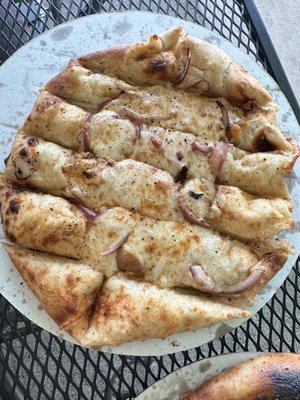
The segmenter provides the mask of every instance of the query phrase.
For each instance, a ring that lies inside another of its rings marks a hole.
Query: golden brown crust
[[[21,131],[29,135],[35,135],[42,138],[56,143],[63,146],[74,150],[78,150],[82,140],[81,135],[87,119],[88,113],[75,106],[69,104],[55,95],[46,91],[41,91],[27,119],[21,128]]]
[[[276,118],[276,107],[270,106],[266,109],[257,108],[251,111],[246,111],[242,108],[233,106],[223,93],[220,93],[213,98],[182,90],[164,85],[155,85],[146,87],[130,86],[123,81],[97,73],[93,73],[89,70],[76,64],[68,67],[62,72],[51,80],[45,87],[49,91],[64,98],[68,101],[81,107],[85,110],[94,112],[105,110],[109,110],[126,117],[125,109],[128,115],[142,123],[193,134],[201,141],[229,140],[236,146],[247,151],[266,151],[273,150],[292,151],[292,145],[280,130]]]
[[[19,187],[8,184],[0,190],[1,212],[4,230],[8,238],[23,246],[77,259],[81,259],[81,254],[85,232],[86,232],[87,224],[83,214],[74,206],[64,199],[46,195],[31,193],[24,191]]]
[[[182,400],[214,400],[218,399],[227,400],[256,400],[260,399],[269,400],[295,400],[299,399],[300,387],[300,354],[278,353],[276,354],[268,354],[256,357],[252,359],[223,372],[207,381],[198,389],[192,393],[186,394],[181,397]]]
[[[103,279],[103,275],[80,262],[31,250],[27,250],[16,246],[12,246],[4,245],[13,263],[20,273],[27,284],[41,302],[48,313],[59,326],[62,329],[68,328],[68,326],[80,320],[80,325],[82,329],[87,327],[87,319],[89,315],[89,311],[102,284]],[[80,332],[79,327],[73,327],[72,329],[77,338],[85,332]]]
[[[189,67],[184,79],[180,84],[183,89],[187,87],[196,92],[213,97],[222,96],[238,104],[246,103],[250,101],[255,103],[259,106],[263,106],[271,101],[271,97],[265,88],[247,71],[228,56],[224,51],[209,43],[194,37],[185,33],[179,41],[175,54],[182,71],[187,61],[187,57],[190,57]]]
[[[287,260],[289,252],[281,251],[272,251],[272,246],[267,246],[268,253],[267,251],[262,257],[261,263],[259,265],[259,270],[263,271],[263,273],[259,280],[257,284],[251,288],[239,294],[234,294],[229,297],[225,295],[226,296],[220,296],[223,301],[228,304],[233,304],[237,306],[241,305],[244,306],[249,306],[253,305],[255,297],[260,291],[277,273],[284,265]]]
[[[165,83],[180,84],[180,88],[187,88],[202,94],[215,97],[222,96],[239,104],[253,102],[260,106],[264,106],[271,101],[271,97],[263,86],[247,71],[235,62],[220,49],[207,42],[201,40],[189,35],[178,27],[158,35],[152,35],[147,42],[138,43],[93,53],[79,58],[79,63],[89,69],[122,79],[132,84],[160,84]]]
[[[119,273],[108,279],[105,283],[97,299],[90,326],[88,331],[82,342],[84,345],[97,346],[112,344],[116,346],[125,341],[140,340],[157,337],[164,338],[176,332],[180,332],[184,330],[195,329],[202,326],[208,326],[220,321],[230,319],[234,317],[249,317],[248,312],[235,307],[231,307],[220,304],[204,297],[192,295],[187,292],[169,289],[161,289],[154,285],[138,281]]]
[[[102,73],[122,79],[131,84],[145,85],[146,84],[156,84],[172,82],[176,82],[179,77],[179,72],[175,57],[172,49],[176,40],[180,33],[180,29],[174,32],[174,38],[166,40],[157,35],[153,35],[149,38],[148,43],[138,43],[130,45],[122,46],[93,53],[83,56],[78,59],[81,65],[93,71]]]
[[[235,187],[220,185],[217,189],[216,195],[212,204],[210,214],[210,220],[218,230],[222,231],[241,238],[252,240],[261,241],[272,236],[282,230],[290,229],[295,225],[291,215],[292,207],[292,203],[288,200],[275,198],[270,200],[257,197],[249,194]]]
[[[106,162],[101,159],[87,159],[84,154],[78,154],[49,142],[44,142],[41,138],[35,146],[28,145],[28,136],[18,135],[15,146],[8,160],[5,172],[8,178],[17,182],[22,185],[26,185],[45,192],[62,195],[69,198],[75,197],[88,207],[97,212],[103,207],[122,207],[128,210],[134,210],[144,216],[166,221],[189,222],[193,224],[208,227],[212,223],[216,229],[244,239],[253,240],[261,240],[292,226],[291,211],[291,204],[288,200],[280,199],[262,199],[251,195],[237,188],[223,185],[216,187],[217,191],[216,195],[213,181],[209,179],[190,179],[186,182],[177,183],[175,178],[168,173],[143,163],[129,159],[113,162]],[[230,153],[224,163],[228,170],[227,164],[230,163]],[[277,175],[274,176],[274,168],[277,172],[276,166],[272,165],[273,175],[277,181]],[[230,176],[234,176],[239,170],[236,168]],[[257,180],[256,174],[252,173],[252,177]],[[268,228],[271,220],[273,228]],[[211,154],[208,159],[209,164],[212,158]],[[251,169],[255,173],[256,165]],[[123,187],[127,188],[125,193]]]
[[[227,239],[205,228],[176,223],[169,221],[160,221],[142,218],[121,208],[105,209],[91,220],[86,220],[85,212],[78,209],[63,199],[46,194],[39,194],[19,189],[10,185],[1,188],[2,218],[6,233],[10,239],[21,245],[55,254],[79,259],[108,276],[113,275],[117,270],[127,271],[136,276],[163,287],[189,286],[204,292],[219,294],[227,293],[232,300],[238,297],[241,305],[250,292],[253,296],[257,291],[248,291],[250,287],[255,289],[275,274],[281,265],[276,257],[284,251],[269,245],[255,254],[252,248],[237,241]],[[201,279],[196,275],[191,274],[190,266],[196,266],[206,273]],[[253,273],[257,276],[259,271],[264,272],[258,275],[259,283],[251,278]],[[272,257],[266,256],[265,253],[271,253]],[[205,286],[205,282],[211,284]]]

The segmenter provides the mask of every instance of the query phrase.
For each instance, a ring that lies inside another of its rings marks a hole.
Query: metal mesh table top
[[[283,351],[300,352],[300,308],[298,304],[300,290],[298,285],[299,263],[297,262],[284,284],[262,310],[252,318],[234,331],[217,340],[195,349],[161,357],[130,357],[108,354],[83,348],[61,340],[36,326],[11,306],[4,298],[0,296],[0,399],[125,399],[133,397],[154,382],[177,368],[206,357],[233,352],[252,351]],[[171,15],[200,24],[218,32],[257,60],[278,82],[289,98],[297,115],[299,109],[280,66],[275,53],[270,53],[271,44],[265,35],[258,16],[253,13],[253,0],[72,0],[36,0],[22,1],[0,0],[0,64],[33,37],[62,22],[94,13],[112,11],[141,10]]]

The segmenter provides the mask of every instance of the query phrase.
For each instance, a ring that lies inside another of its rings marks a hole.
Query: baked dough
[[[223,140],[227,139],[237,146],[248,151],[284,150],[288,151],[292,149],[290,142],[281,133],[276,120],[276,109],[273,105],[266,109],[245,110],[232,106],[230,102],[222,98],[216,98],[212,99],[165,86],[154,86],[145,88],[133,87],[126,87],[125,83],[117,79],[110,78],[101,74],[90,74],[90,71],[80,66],[75,62],[71,62],[66,69],[47,83],[44,89],[55,95],[62,97],[72,104],[77,105],[87,111],[94,113],[101,110],[112,110],[122,115],[127,114],[136,120],[148,125],[157,125],[167,129],[178,130],[184,132],[191,133],[201,140],[206,141]]]
[[[249,313],[238,308],[218,303],[206,297],[194,295],[182,290],[166,289],[161,289],[154,285],[140,281],[131,279],[122,274],[116,274],[105,282],[96,302],[94,311],[88,331],[82,340],[82,344],[90,346],[111,345],[118,345],[126,341],[139,340],[153,338],[164,338],[174,333],[211,325],[237,317],[249,318]]]
[[[5,233],[11,244],[7,249],[13,263],[54,320],[83,344],[95,346],[120,344],[126,341],[159,337],[163,338],[173,333],[209,325],[236,317],[250,317],[249,313],[238,307],[252,305],[256,294],[283,266],[291,250],[287,241],[276,239],[272,236],[293,226],[292,207],[285,177],[292,169],[299,155],[299,148],[280,131],[276,118],[277,107],[264,87],[221,50],[189,35],[179,27],[158,35],[152,35],[147,42],[106,50],[72,60],[63,71],[46,83],[25,123],[18,130],[10,156],[5,161],[5,171],[0,177],[1,214]]]
[[[59,328],[70,332],[77,340],[81,340],[85,334],[88,326],[92,306],[95,300],[96,296],[102,285],[103,279],[103,274],[78,261],[21,248],[17,246],[5,245],[5,248],[9,255],[13,263],[20,273],[27,284],[37,297],[53,320],[58,324]]]
[[[186,90],[192,90],[204,95],[215,97],[221,96],[240,104],[252,101],[258,105],[263,106],[270,102],[271,98],[266,89],[251,75],[242,67],[232,60],[224,51],[209,43],[189,35],[181,27],[176,27],[159,35],[155,34],[149,37],[148,42],[134,44],[97,52],[79,58],[79,62],[89,70],[120,78],[132,84],[170,84],[177,85]]]
[[[247,304],[249,297],[249,289],[260,287],[260,283],[270,279],[285,262],[287,255],[284,251],[272,251],[272,244],[260,254],[249,247],[235,240],[226,239],[217,233],[206,228],[144,218],[120,208],[104,209],[98,215],[82,207],[76,208],[66,200],[46,194],[39,194],[5,185],[1,190],[1,212],[5,233],[13,242],[29,248],[78,259],[109,277],[118,271],[126,271],[137,277],[162,287],[174,287],[183,286],[195,288],[201,291],[218,295],[236,295],[241,294]]]
[[[258,241],[262,241],[285,229],[290,229],[295,226],[291,215],[292,205],[290,201],[278,198],[272,200],[259,198],[242,191],[236,187],[228,186],[218,186],[217,192],[211,207],[209,218],[217,229],[235,236]]]
[[[292,170],[297,154],[293,154],[289,157],[274,153],[256,153],[250,154],[235,147],[224,144],[225,151],[223,164],[216,177],[210,157],[213,147],[211,142],[200,141],[192,134],[182,132],[151,125],[137,125],[125,116],[120,116],[112,111],[102,111],[92,116],[78,107],[68,103],[46,91],[42,91],[29,117],[20,130],[29,135],[35,135],[63,146],[78,151],[85,151],[84,137],[88,137],[88,148],[97,156],[107,159],[112,158],[117,161],[129,158],[146,163],[170,173],[173,177],[177,177],[184,165],[188,167],[188,178],[204,178],[210,180],[218,179],[219,183],[236,186],[254,194],[268,197],[277,196],[288,198],[289,196],[284,176]],[[267,180],[270,185],[264,185]]]
[[[117,162],[100,159],[92,159],[84,154],[78,154],[54,144],[30,136],[17,135],[12,153],[7,162],[5,173],[7,178],[22,185],[27,185],[42,191],[75,199],[98,213],[104,207],[122,207],[128,210],[137,212],[144,216],[166,221],[186,222],[208,228],[212,225],[217,229],[245,239],[262,240],[282,230],[293,226],[291,215],[292,206],[290,200],[280,199],[260,199],[239,189],[228,186],[217,186],[217,196],[213,181],[205,179],[193,179],[185,181],[185,177],[181,176],[182,182],[176,182],[171,175],[166,172],[140,162],[128,159]],[[33,145],[31,144],[32,137],[37,142]]]
[[[156,337],[162,338],[187,329],[194,329],[238,317],[248,318],[250,313],[237,307],[227,306],[207,298],[169,289],[161,289],[153,285],[131,279],[122,274],[118,274],[106,280],[102,288],[103,275],[80,262],[14,246],[5,245],[5,247],[13,263],[20,273],[27,284],[56,323],[83,344],[91,346],[117,345],[128,341],[146,339]]]
[[[289,353],[271,353],[255,357],[223,372],[203,383],[201,387],[193,392],[182,396],[180,400],[214,400],[218,399],[227,400],[256,400],[260,399],[273,400],[298,400],[300,391],[300,355]]]

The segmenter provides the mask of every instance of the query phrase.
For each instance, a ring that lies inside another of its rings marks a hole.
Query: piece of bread
[[[51,318],[58,324],[59,328],[70,332],[78,340],[82,339],[88,327],[91,308],[100,289],[103,281],[103,274],[78,261],[72,260],[22,248],[17,246],[5,245],[5,248],[14,265],[20,273],[27,284],[40,301]]]
[[[292,150],[291,144],[281,132],[276,120],[276,109],[273,105],[265,109],[246,110],[232,105],[228,99],[217,96],[213,98],[200,96],[183,90],[157,85],[144,88],[126,85],[123,81],[97,73],[91,74],[89,70],[80,66],[72,62],[67,68],[46,84],[44,89],[92,113],[102,110],[109,110],[121,115],[129,116],[144,124],[151,124],[165,128],[194,134],[200,141],[229,140],[238,147],[244,150],[251,151],[283,150],[288,151]],[[42,98],[37,102],[37,107],[42,109],[50,103],[59,101],[52,98],[50,101]]]
[[[242,67],[230,58],[224,51],[209,43],[189,35],[179,26],[159,35],[155,34],[149,37],[148,42],[138,43],[93,53],[79,58],[80,64],[93,71],[102,73],[122,79],[131,84],[162,84],[167,83],[176,84],[185,89],[191,89],[202,94],[215,97],[221,96],[240,104],[253,101],[260,107],[270,102],[271,98],[266,89],[250,74]]]
[[[30,248],[78,259],[109,277],[119,270],[129,272],[134,276],[162,287],[190,287],[205,292],[220,295],[227,295],[233,299],[237,297],[248,302],[249,294],[255,295],[258,289],[276,273],[285,262],[287,255],[285,251],[274,249],[272,245],[266,247],[265,252],[254,252],[252,248],[240,242],[226,238],[208,228],[144,218],[120,208],[104,209],[98,214],[87,214],[88,210],[77,204],[78,209],[66,200],[46,194],[39,194],[6,185],[0,190],[2,220],[6,235],[15,243]]]
[[[129,278],[123,274],[116,274],[106,281],[96,301],[94,311],[88,331],[82,341],[84,345],[92,346],[111,345],[118,345],[124,342],[136,340],[142,340],[152,338],[164,338],[176,332],[195,329],[204,326],[208,326],[237,317],[245,318],[249,317],[249,313],[236,307],[226,306],[204,297],[192,295],[184,291],[169,289],[161,289],[154,285]]]
[[[298,400],[300,395],[300,355],[288,353],[270,353],[253,358],[241,364],[227,370],[203,383],[200,388],[192,392],[182,396],[180,400],[214,400],[218,399],[227,400],[256,400],[260,399],[273,400]]]
[[[180,176],[179,182],[166,172],[135,160],[126,159],[116,162],[107,162],[102,159],[87,159],[84,154],[77,154],[52,143],[40,139],[34,146],[30,145],[30,137],[18,134],[12,153],[7,162],[5,173],[7,178],[15,181],[22,185],[28,185],[36,189],[62,195],[69,198],[75,198],[98,213],[102,207],[122,207],[128,210],[135,211],[144,216],[166,221],[188,222],[208,228],[212,225],[220,230],[245,239],[255,240],[264,239],[282,230],[294,226],[291,217],[291,204],[288,200],[280,199],[263,199],[252,196],[239,189],[228,186],[218,186],[216,195],[214,181],[206,178],[186,180],[186,176]],[[219,148],[216,144],[211,150],[209,160],[211,167],[219,164]],[[271,219],[273,225],[272,229],[267,228]],[[215,163],[211,163],[215,156]]]

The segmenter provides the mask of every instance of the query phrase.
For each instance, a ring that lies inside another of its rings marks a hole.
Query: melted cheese
[[[145,220],[135,228],[123,247],[123,251],[134,253],[142,261],[140,268],[145,280],[153,282],[163,287],[186,286],[197,288],[197,282],[192,276],[189,269],[190,265],[201,265],[217,285],[233,285],[249,274],[250,270],[256,263],[258,259],[247,247],[236,241],[231,241],[222,237],[218,234],[201,227],[190,227],[170,222],[156,222]]]

